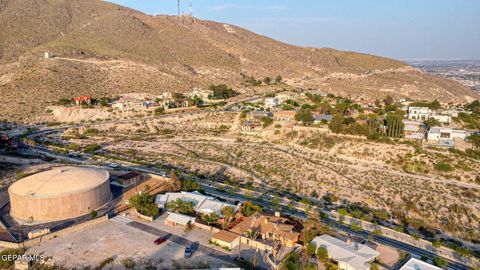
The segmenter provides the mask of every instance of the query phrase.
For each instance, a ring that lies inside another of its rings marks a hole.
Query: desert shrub
[[[435,170],[443,172],[450,172],[454,170],[453,166],[452,166],[448,163],[441,161],[439,162],[437,162],[434,166]]]

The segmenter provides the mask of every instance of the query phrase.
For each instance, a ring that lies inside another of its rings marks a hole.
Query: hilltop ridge
[[[285,79],[286,87],[313,88],[355,98],[375,99],[389,95],[397,97],[409,97],[417,99],[437,99],[447,102],[462,102],[476,97],[472,91],[453,81],[424,74],[402,62],[382,57],[326,48],[308,48],[289,45],[232,25],[194,18],[162,15],[152,16],[107,2],[95,0],[0,0],[0,85],[0,97],[12,101],[8,104],[0,104],[0,111],[5,117],[18,120],[26,118],[24,104],[29,104],[28,114],[40,112],[60,96],[67,97],[83,94],[114,96],[121,93],[134,92],[160,93],[166,91],[185,91],[194,87],[205,87],[213,83],[225,83],[240,88],[245,76],[263,77],[280,75]],[[55,57],[48,59],[43,57],[45,51]],[[253,92],[267,91],[261,87],[256,87]]]

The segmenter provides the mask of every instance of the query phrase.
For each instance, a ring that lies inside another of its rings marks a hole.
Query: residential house
[[[434,111],[427,107],[409,107],[408,110],[408,119],[411,120],[417,120],[424,121],[430,118],[431,118],[435,119],[441,123],[449,124],[451,121],[451,116],[447,114],[438,114]]]
[[[92,100],[91,96],[78,96],[80,97],[73,98],[72,101],[74,101],[77,106],[84,105],[84,104],[89,105],[91,104],[91,100]]]
[[[425,139],[425,136],[427,131],[427,127],[423,122],[417,121],[413,121],[404,119],[403,121],[404,127],[404,138],[407,139],[417,140],[421,140]]]
[[[366,245],[353,242],[350,239],[346,242],[328,235],[322,235],[314,238],[311,242],[315,244],[317,248],[322,247],[326,248],[330,258],[338,262],[338,268],[344,270],[369,270],[371,266],[369,262],[373,261],[380,253]]]
[[[190,216],[185,215],[176,213],[168,213],[168,215],[164,222],[165,224],[173,227],[177,226],[180,226],[184,227],[188,224],[193,225],[195,222],[195,218]]]
[[[121,98],[112,105],[113,108],[124,110],[133,109],[145,109],[146,107],[145,102],[139,99],[133,97],[127,96]]]
[[[464,141],[471,133],[464,130],[458,130],[450,128],[438,127],[431,127],[427,134],[427,142],[432,144],[436,144],[438,146],[452,147],[455,145],[455,141]]]
[[[255,213],[244,219],[229,231],[241,235],[246,235],[250,231],[254,231],[258,233],[258,239],[252,239],[248,237],[241,237],[242,244],[265,250],[272,250],[276,240],[283,246],[288,247],[293,247],[297,243],[300,233],[295,230],[295,224],[288,219],[280,216],[280,215],[277,211],[275,215],[271,215],[258,213]]]
[[[408,110],[408,119],[413,120],[419,120],[423,121],[428,119],[433,113],[431,109],[427,107],[409,107]]]
[[[274,120],[280,121],[287,122],[295,121],[295,116],[296,112],[294,111],[278,111],[276,112],[275,112],[273,116],[274,116]]]
[[[194,209],[197,214],[209,214],[214,213],[222,217],[221,209],[227,206],[229,206],[233,208],[235,212],[238,210],[238,206],[219,201],[212,197],[204,195],[196,191],[192,192],[186,192],[182,191],[177,193],[168,193],[157,195],[156,199],[155,201],[159,208],[165,209],[169,201],[174,201],[178,199],[188,202],[193,202],[194,206]]]
[[[280,103],[278,104],[280,104],[286,101],[286,100],[293,99],[299,97],[299,94],[295,92],[287,91],[283,92],[281,92],[277,94],[276,93],[276,97]]]
[[[264,103],[265,107],[271,109],[275,108],[276,107],[280,104],[281,104],[278,98],[274,97],[267,97],[269,98],[265,98]]]
[[[443,268],[438,267],[418,259],[414,258],[410,258],[406,263],[399,268],[399,270],[440,270]]]

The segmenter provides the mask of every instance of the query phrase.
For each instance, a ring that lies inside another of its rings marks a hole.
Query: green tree
[[[306,109],[300,109],[295,115],[295,119],[298,121],[302,122],[305,125],[309,125],[313,123],[314,122],[314,118],[310,110]]]
[[[468,137],[468,141],[470,141],[473,145],[475,149],[480,149],[480,133],[475,133],[477,134],[474,134]]]
[[[226,218],[225,219],[229,221],[230,220],[235,216],[235,211],[233,207],[229,206],[224,206],[221,210],[222,215]]]
[[[275,83],[281,83],[283,79],[282,76],[278,75],[277,75],[275,79]]]
[[[265,77],[263,80],[264,83],[268,85],[271,83],[272,79],[269,77]]]
[[[200,185],[196,181],[188,179],[185,179],[181,181],[181,189],[184,191],[192,191],[200,189]]]
[[[325,261],[327,260],[329,255],[328,256],[328,252],[326,248],[324,247],[319,247],[316,252],[317,259],[321,261]]]
[[[273,123],[273,119],[267,116],[263,116],[261,119],[262,124],[263,123],[262,127],[263,125],[263,128],[265,128],[269,126]]]
[[[203,214],[201,215],[201,219],[208,225],[214,224],[218,222],[219,216],[215,213],[211,213],[209,214]]]
[[[438,248],[442,246],[442,241],[437,239],[433,241],[432,244],[433,247]]]
[[[250,201],[245,201],[242,205],[242,214],[247,217],[250,216],[256,212],[261,212],[263,211],[262,207],[255,204]]]
[[[448,262],[444,259],[440,257],[436,257],[433,261],[436,266],[437,264],[437,266],[442,268],[447,269],[448,265]]]
[[[385,99],[383,100],[385,105],[387,106],[392,105],[394,101],[392,97],[388,95],[387,95]]]
[[[100,98],[100,100],[99,104],[104,107],[107,107],[108,105],[109,100],[105,97],[101,97],[103,98]]]
[[[424,124],[429,128],[437,126],[440,126],[441,124],[437,119],[433,118],[428,118],[428,119],[424,121]]]
[[[314,242],[310,242],[307,246],[306,248],[306,252],[310,257],[316,254],[316,252],[317,248],[315,243]]]
[[[167,208],[172,212],[174,212],[189,215],[193,215],[195,212],[194,207],[194,203],[185,201],[179,198],[173,201],[169,201],[167,204]]]
[[[212,85],[208,88],[213,91],[213,93],[210,98],[215,99],[227,99],[235,96],[239,94],[231,88],[224,84],[221,84],[217,85]]]
[[[94,154],[95,152],[96,151],[101,149],[102,148],[99,144],[93,143],[94,144],[90,144],[84,147],[83,151],[87,153]]]
[[[159,212],[159,210],[155,202],[153,197],[147,193],[142,192],[137,194],[136,194],[129,198],[128,200],[128,204],[134,208],[140,213],[144,215],[151,216],[157,216]]]
[[[165,110],[163,106],[161,106],[159,107],[154,110],[154,114],[156,115],[160,115],[165,113]]]

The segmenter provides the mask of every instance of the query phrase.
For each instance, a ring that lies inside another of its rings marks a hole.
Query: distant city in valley
[[[468,87],[469,87],[478,92],[480,92],[480,60],[436,60],[418,60],[414,61],[406,61],[414,67],[421,69],[423,71],[433,75],[451,79],[455,80]]]

